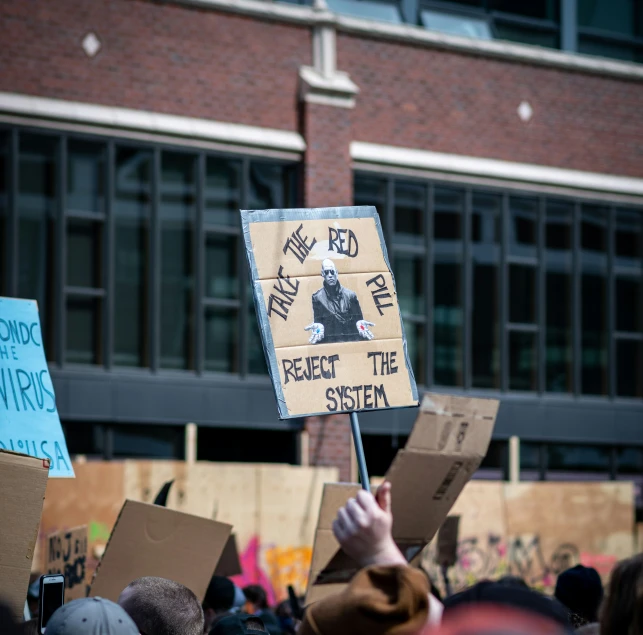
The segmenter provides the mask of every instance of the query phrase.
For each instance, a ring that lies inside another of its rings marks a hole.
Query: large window
[[[239,208],[291,207],[297,205],[297,168],[294,162],[217,154],[185,148],[49,133],[7,127],[0,129],[0,293],[38,300],[48,359],[63,364],[257,374],[267,374],[242,247]],[[10,240],[10,231],[17,232],[17,245]],[[12,182],[18,183],[15,193],[9,190]]]
[[[616,397],[643,398],[643,209],[503,191],[357,173],[354,180],[355,204],[375,206],[379,211],[390,252],[411,360],[418,383],[423,385],[543,393],[563,393]]]

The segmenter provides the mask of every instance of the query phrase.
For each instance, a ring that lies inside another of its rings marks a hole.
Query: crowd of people
[[[408,564],[392,538],[391,489],[385,482],[374,495],[364,490],[340,509],[333,524],[333,532],[343,550],[360,566],[360,570],[343,590],[302,609],[296,600],[284,601],[272,611],[262,586],[253,585],[240,589],[227,577],[213,576],[202,603],[185,585],[164,578],[144,577],[134,580],[122,591],[117,603],[95,597],[76,600],[62,606],[53,614],[46,628],[46,635],[306,635],[551,635],[579,634],[614,635],[643,635],[643,553],[618,563],[605,590],[597,570],[579,565],[559,574],[553,598],[532,589],[519,577],[508,576],[496,581],[482,581],[461,592],[441,598],[425,572]],[[16,624],[7,609],[0,607],[0,635],[18,635],[38,632],[35,620]]]

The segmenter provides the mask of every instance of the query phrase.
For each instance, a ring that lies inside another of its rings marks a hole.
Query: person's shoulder
[[[348,289],[345,287],[343,287],[345,295],[351,300],[355,300],[357,299],[357,295],[355,291]]]
[[[324,291],[323,287],[321,288],[312,294],[312,299],[315,300],[320,300],[321,296]]]

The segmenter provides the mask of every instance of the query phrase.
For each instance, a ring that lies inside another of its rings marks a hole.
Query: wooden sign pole
[[[370,492],[370,485],[364,453],[357,414],[355,411],[350,412],[350,419],[358,466],[358,470],[362,488]]]

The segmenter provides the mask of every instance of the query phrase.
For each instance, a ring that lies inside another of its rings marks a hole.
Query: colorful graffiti
[[[287,587],[291,584],[297,593],[303,594],[306,590],[308,577],[312,556],[312,550],[311,546],[295,547],[280,547],[273,545],[262,546],[258,536],[253,536],[249,541],[246,547],[240,555],[242,574],[233,577],[234,583],[241,587],[251,584],[260,584],[266,591],[269,603],[274,604],[288,597]]]
[[[496,535],[490,534],[484,539],[473,537],[461,539],[458,543],[456,564],[449,569],[448,576],[453,591],[458,591],[482,579],[495,579],[508,574],[520,576],[532,587],[549,591],[553,590],[558,574],[566,569],[579,563],[592,562],[601,564],[603,570],[598,569],[601,574],[607,574],[617,559],[613,557],[580,553],[575,545],[567,543],[559,545],[548,558],[544,555],[539,535],[521,536],[505,539]],[[441,574],[435,562],[436,547],[433,543],[425,551],[422,558],[422,567],[429,572],[435,581],[441,581]]]

